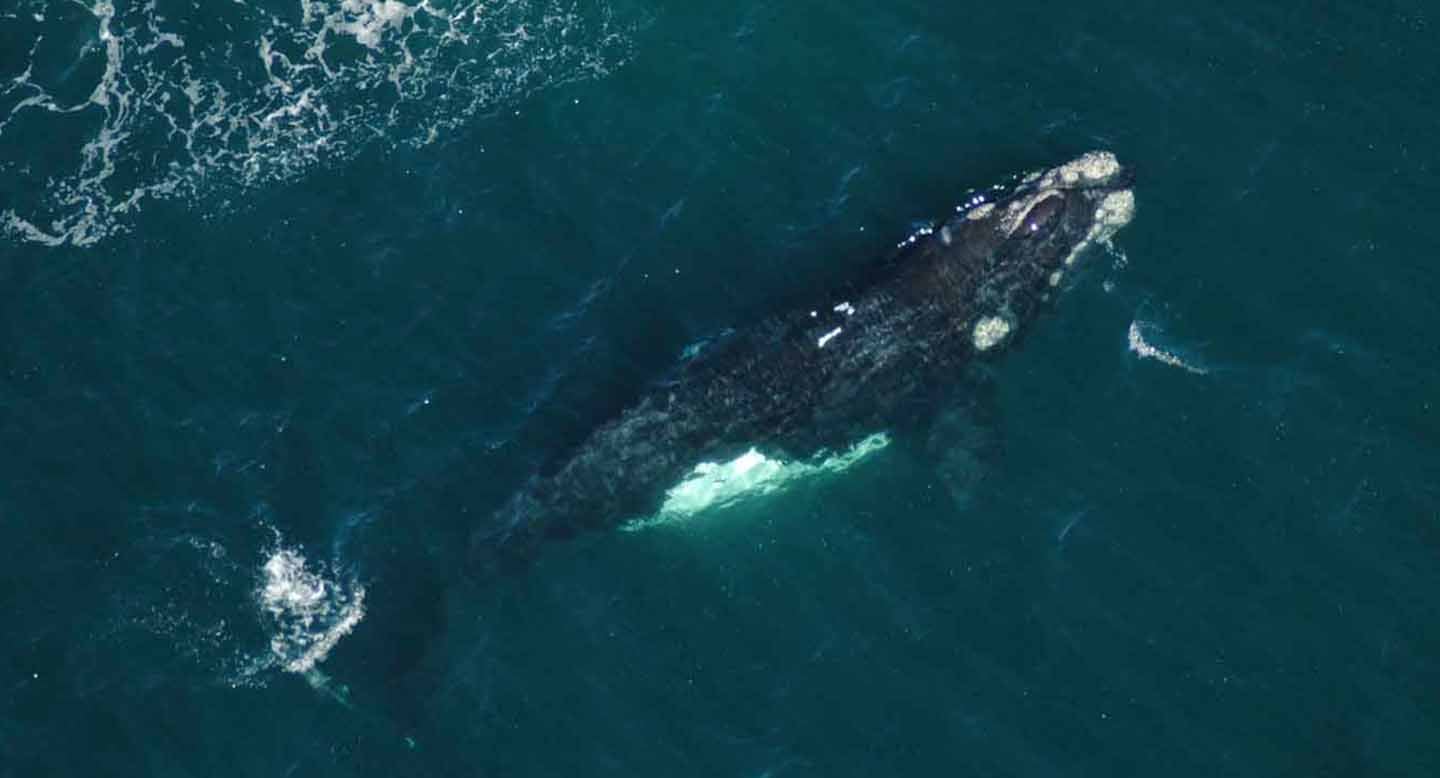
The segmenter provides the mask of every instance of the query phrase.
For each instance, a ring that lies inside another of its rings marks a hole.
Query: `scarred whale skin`
[[[907,238],[890,258],[868,269],[862,280],[805,308],[777,316],[711,345],[590,435],[553,474],[534,477],[472,537],[472,558],[485,566],[528,558],[545,538],[566,536],[655,512],[666,492],[702,461],[728,461],[753,446],[793,459],[846,445],[891,423],[901,407],[928,386],[952,380],[968,362],[998,351],[1033,319],[1078,254],[1092,243],[1105,241],[1131,219],[1135,207],[1129,174],[1110,152],[1098,151],[1028,177],[988,202],[975,198],[942,223]]]

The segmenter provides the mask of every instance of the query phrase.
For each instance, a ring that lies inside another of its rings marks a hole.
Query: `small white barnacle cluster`
[[[977,351],[986,351],[1001,343],[1011,332],[1012,326],[1008,319],[1001,316],[986,316],[980,318],[975,324],[972,331],[972,338],[973,344]]]

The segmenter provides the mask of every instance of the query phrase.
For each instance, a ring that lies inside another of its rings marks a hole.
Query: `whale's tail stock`
[[[542,503],[534,496],[539,477],[535,476],[492,514],[489,521],[472,532],[469,539],[468,558],[470,572],[481,578],[492,578],[517,572],[535,557],[545,536]]]
[[[619,455],[606,443],[604,435],[595,435],[557,473],[532,475],[471,536],[470,558],[481,572],[502,574],[518,572],[532,562],[547,541],[571,538],[587,531],[604,528],[635,512],[646,501],[651,483],[644,468]],[[611,467],[604,464],[612,458],[618,465]]]

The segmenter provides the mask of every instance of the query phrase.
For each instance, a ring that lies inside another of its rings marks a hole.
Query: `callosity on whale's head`
[[[940,266],[936,270],[947,279],[951,292],[965,297],[959,309],[971,314],[965,323],[977,351],[985,351],[1002,342],[1061,281],[1066,271],[1089,245],[1106,241],[1133,218],[1135,206],[1130,174],[1109,151],[1093,151],[1051,169],[1032,173],[1001,197],[961,211],[929,235]]]

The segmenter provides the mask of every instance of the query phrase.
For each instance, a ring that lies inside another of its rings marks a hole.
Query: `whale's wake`
[[[341,638],[349,634],[364,617],[365,588],[356,582],[333,575],[329,577],[307,566],[306,559],[295,549],[279,548],[263,564],[263,580],[257,595],[259,603],[273,627],[270,645],[273,661],[288,672],[303,673],[311,671],[325,659]]]
[[[1209,372],[1206,368],[1192,364],[1174,353],[1158,347],[1146,340],[1143,330],[1150,326],[1138,321],[1132,321],[1129,327],[1127,337],[1130,350],[1142,359],[1152,359],[1197,375],[1204,375]]]

